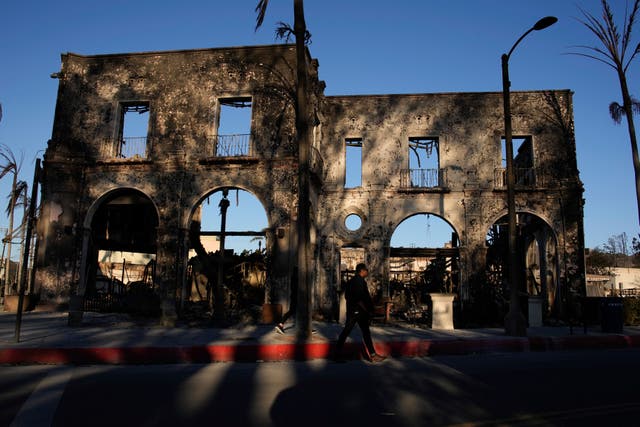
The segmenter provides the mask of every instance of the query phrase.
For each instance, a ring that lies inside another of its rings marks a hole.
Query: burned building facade
[[[289,305],[289,289],[297,255],[298,145],[295,122],[295,45],[264,46],[87,56],[63,54],[53,133],[45,154],[36,281],[42,299],[66,300],[80,313],[88,289],[95,289],[101,254],[106,250],[143,254],[154,261],[141,275],[141,281],[151,287],[160,300],[164,319],[169,323],[178,316],[188,283],[189,249],[199,248],[201,205],[212,193],[237,189],[248,191],[262,203],[269,226],[252,234],[264,237],[267,258],[264,302]],[[338,318],[341,282],[356,260],[369,264],[372,292],[389,297],[398,278],[397,260],[424,259],[429,266],[441,258],[446,272],[446,291],[455,293],[462,307],[484,304],[482,295],[494,295],[504,284],[502,276],[507,207],[502,148],[504,127],[501,93],[455,93],[355,96],[325,96],[323,83],[318,77],[318,62],[307,55],[312,133],[310,203],[314,315],[328,320]],[[576,162],[571,91],[565,90],[513,92],[513,129],[518,150],[515,159],[517,215],[522,278],[525,285],[532,271],[535,293],[543,296],[549,310],[560,310],[565,296],[584,290],[582,188]],[[451,243],[441,248],[392,248],[392,234],[403,221],[417,214],[436,215],[452,227]],[[227,133],[222,127],[221,112],[226,107],[251,109],[249,133]],[[138,113],[148,116],[148,125],[139,139],[126,134],[127,120]],[[356,185],[348,182],[347,152],[355,152],[358,162]]]

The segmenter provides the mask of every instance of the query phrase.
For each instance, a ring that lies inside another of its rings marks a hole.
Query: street
[[[542,425],[546,426],[637,425],[640,415],[640,371],[637,366],[640,349],[571,352],[505,353],[425,358],[389,359],[377,365],[358,361],[338,363],[328,361],[259,363],[219,363],[200,365],[82,366],[0,366],[0,425],[27,426],[205,426],[319,426],[364,425],[405,426],[463,425]]]

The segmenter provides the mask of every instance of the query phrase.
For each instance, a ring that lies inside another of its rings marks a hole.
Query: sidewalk
[[[274,361],[285,360],[306,360],[330,357],[342,326],[336,323],[313,322],[315,333],[305,342],[297,342],[295,328],[288,329],[285,335],[276,333],[272,325],[255,325],[226,328],[180,326],[167,328],[146,322],[139,322],[119,314],[85,313],[81,326],[69,327],[67,312],[40,312],[36,311],[23,314],[19,343],[14,340],[16,313],[0,312],[0,364],[149,364]],[[602,333],[599,326],[590,327],[585,335],[583,327],[549,327],[529,328],[527,337],[505,337],[503,328],[465,329],[440,331],[403,324],[374,324],[371,329],[374,342],[379,353],[395,357],[416,357],[440,355],[456,355],[493,352],[517,352],[640,347],[640,326],[625,327],[622,334]],[[358,329],[356,327],[345,347],[345,358],[360,358],[362,346]]]

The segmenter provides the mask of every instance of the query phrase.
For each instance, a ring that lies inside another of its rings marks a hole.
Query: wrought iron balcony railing
[[[401,171],[401,188],[440,188],[446,186],[446,171],[443,169],[405,169]]]
[[[148,157],[149,149],[148,145],[150,142],[149,138],[145,137],[122,137],[122,139],[114,141],[112,140],[107,141],[100,147],[100,155],[102,160],[117,159],[121,160],[134,159],[145,159]]]
[[[148,154],[147,145],[148,141],[148,137],[127,137],[122,138],[118,148],[118,152],[116,157],[125,159],[137,157],[142,158],[146,158]]]
[[[523,188],[533,188],[540,184],[535,168],[514,168],[515,182],[516,187]],[[506,189],[507,181],[506,168],[496,168],[494,172],[494,185],[496,189]]]
[[[253,152],[250,140],[250,134],[232,134],[230,135],[215,135],[213,141],[213,155],[216,157],[253,157]]]

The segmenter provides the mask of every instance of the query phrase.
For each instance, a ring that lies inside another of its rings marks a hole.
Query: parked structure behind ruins
[[[224,250],[224,230],[202,230],[200,222],[202,203],[213,193],[238,189],[252,193],[262,204],[269,225],[264,229],[245,229],[245,235],[265,237],[265,245],[259,269],[243,269],[244,284],[262,289],[250,303],[289,305],[289,291],[296,258],[297,148],[295,129],[295,45],[280,45],[86,56],[63,54],[53,133],[45,155],[36,283],[42,299],[71,303],[72,312],[79,316],[91,295],[112,285],[100,283],[110,270],[127,260],[109,258],[117,251],[139,259],[135,281],[120,281],[121,293],[133,287],[139,292],[138,305],[155,298],[168,325],[182,312],[191,294],[207,292],[196,285],[188,251],[194,250],[208,266],[207,283],[225,282],[230,266],[214,255],[201,244],[206,236],[217,236]],[[342,96],[325,96],[317,61],[308,56],[312,108],[311,222],[314,317],[330,320],[339,319],[341,285],[357,262],[365,261],[370,269],[369,285],[380,302],[394,300],[396,307],[426,304],[427,292],[448,292],[457,294],[457,310],[468,323],[493,312],[498,318],[505,299],[504,262],[507,206],[502,148],[504,127],[501,92]],[[546,316],[561,316],[571,295],[584,294],[583,189],[577,168],[573,125],[572,94],[569,90],[512,92],[518,231],[522,293],[543,298]],[[404,220],[420,213],[439,217],[451,226],[452,238],[447,247],[403,248],[390,246],[393,233]],[[221,111],[230,108],[249,108],[252,115],[245,134],[221,132]],[[148,116],[147,135],[126,135],[127,121],[133,114]],[[241,297],[222,294],[208,297],[228,306]],[[361,167],[351,172],[346,161],[348,151],[360,160]],[[345,175],[357,173],[356,186]]]

